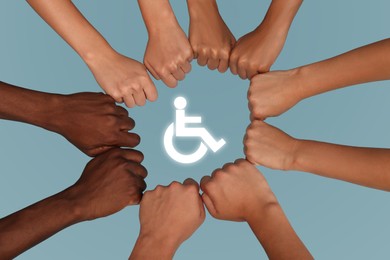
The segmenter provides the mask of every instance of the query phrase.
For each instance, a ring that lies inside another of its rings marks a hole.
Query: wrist
[[[168,32],[173,29],[180,27],[177,21],[170,4],[168,0],[138,0],[138,1],[142,14],[149,36],[152,36]]]
[[[200,17],[204,16],[205,12],[209,12],[210,11],[219,13],[218,8],[218,6],[216,0],[187,0],[188,10],[189,8],[189,14],[191,19],[196,19]]]
[[[281,214],[279,213],[283,211],[282,210],[279,204],[276,199],[274,200],[269,202],[265,204],[256,210],[249,216],[247,220],[246,220],[249,226],[253,229],[254,227],[262,229],[262,227],[266,227],[267,226],[272,222],[276,215]]]
[[[72,225],[86,220],[83,213],[83,210],[80,204],[78,203],[79,199],[75,193],[73,191],[73,186],[55,195],[56,200],[60,201],[63,206],[64,210],[65,213],[66,211],[66,215],[69,219],[69,225]]]
[[[169,237],[160,237],[156,234],[151,232],[152,233],[145,233],[141,231],[141,232],[136,242],[136,244],[130,257],[130,259],[172,259],[176,251],[180,244],[178,241]]]

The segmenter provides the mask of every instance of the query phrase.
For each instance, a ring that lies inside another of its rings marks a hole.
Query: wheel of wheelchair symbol
[[[203,158],[206,154],[208,149],[204,143],[202,141],[196,151],[190,154],[183,154],[177,151],[173,143],[173,138],[175,137],[175,133],[174,129],[175,129],[174,123],[171,123],[167,129],[166,130],[164,136],[164,146],[167,153],[172,159],[180,163],[187,164],[194,163],[198,161]]]

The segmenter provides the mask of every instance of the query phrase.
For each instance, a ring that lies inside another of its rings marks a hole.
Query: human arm
[[[125,102],[128,107],[132,107],[136,105],[145,105],[145,99],[152,101],[157,100],[157,91],[146,70],[145,66],[137,61],[124,56],[116,52],[96,29],[92,26],[71,1],[67,0],[26,0],[42,18],[73,48],[80,56],[88,66],[93,74],[96,80],[105,92],[111,96],[118,102]]]
[[[372,44],[361,47],[335,57],[315,63],[290,70],[284,71],[277,71],[255,76],[252,80],[248,95],[249,102],[254,119],[264,119],[271,116],[277,116],[288,110],[300,101],[309,97],[348,86],[374,81],[389,80],[390,76],[390,39],[386,39]]]
[[[252,164],[245,160],[240,159],[233,163],[229,163],[225,165],[220,169],[215,170],[212,175],[203,177],[200,185],[203,192],[202,198],[210,214],[217,219],[233,221],[246,221],[265,250],[270,259],[313,259],[310,253],[294,231],[277,200],[264,177]]]
[[[143,158],[142,153],[132,150],[128,150],[114,149],[91,160],[85,168],[81,177],[74,185],[63,191],[6,217],[0,219],[0,260],[11,259],[67,227],[80,222],[87,221],[113,214],[127,206],[140,203],[143,191],[146,187],[144,180],[147,174],[145,168],[140,164]]]
[[[116,105],[114,101],[110,96],[100,93],[80,93],[68,95],[53,94],[30,90],[18,87],[2,82],[0,82],[0,95],[2,99],[0,103],[0,119],[17,121],[35,125],[62,135],[79,149],[90,156],[95,156],[108,150],[114,147],[133,147],[139,144],[141,138],[136,134],[127,132],[135,127],[134,120],[128,117],[128,111]]]
[[[219,12],[216,0],[187,0],[187,3],[190,17],[189,40],[193,50],[194,56],[197,60],[199,65],[203,66],[207,65],[209,69],[214,70],[218,68],[219,71],[223,73],[228,69],[229,63],[230,52],[236,41],[235,38],[223,20]]]
[[[275,169],[286,170],[294,170],[312,173],[326,177],[337,179],[381,190],[390,191],[390,149],[368,148],[346,146],[307,140],[302,140],[296,139],[286,134],[280,130],[261,121],[253,121],[248,128],[244,141],[246,155],[248,160],[253,163]]]
[[[185,79],[185,74],[190,72],[191,68],[191,62],[193,58],[193,51],[187,37],[178,23],[168,0],[138,0],[141,11],[149,36],[144,58],[144,63],[153,76],[158,80],[162,80],[168,87],[176,87],[179,80]]]
[[[260,25],[253,31],[240,38],[235,45],[232,51],[230,59],[230,69],[233,74],[238,75],[243,79],[251,79],[255,74],[268,72],[282,50],[288,34],[289,29],[297,12],[303,1],[304,0],[273,0],[271,3],[266,15]]]
[[[132,253],[129,259],[133,260],[140,259],[172,259],[178,247],[194,233],[204,221],[205,217],[205,213],[203,203],[199,194],[199,186],[193,179],[186,179],[183,184],[176,182],[171,183],[169,186],[162,186],[158,185],[154,190],[145,192],[140,207],[140,222],[141,226],[140,233]]]

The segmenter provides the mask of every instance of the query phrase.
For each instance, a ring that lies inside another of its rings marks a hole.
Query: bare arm
[[[303,99],[329,91],[357,84],[375,81],[390,80],[390,39],[386,39],[366,46],[361,47],[335,57],[322,61],[287,71],[276,71],[256,76],[252,79],[248,94],[248,96],[252,117],[256,119],[264,119],[268,117],[280,115],[295,105]]]
[[[202,178],[200,186],[203,191],[202,198],[210,214],[217,219],[235,221],[246,221],[249,225],[266,252],[270,259],[313,259],[313,258],[293,229],[264,177],[252,164],[245,160],[240,159],[233,163],[228,163],[221,168],[213,172],[211,176],[206,176]]]
[[[144,106],[146,98],[152,101],[157,100],[157,91],[147,72],[143,64],[119,54],[113,49],[103,37],[84,17],[70,0],[27,0],[28,2],[43,19],[74,49],[89,67],[98,83],[106,93],[110,95],[118,102],[125,102],[128,107],[133,107],[136,105]]]
[[[0,260],[11,259],[46,239],[65,228],[76,223],[95,219],[113,214],[127,206],[140,203],[143,191],[146,187],[144,180],[146,176],[146,170],[141,164],[143,156],[140,152],[133,150],[128,150],[114,149],[95,158],[88,163],[80,179],[71,187],[57,194],[8,216],[0,220]]]
[[[390,149],[368,148],[345,146],[314,141],[300,140],[294,138],[286,134],[280,130],[261,121],[254,121],[248,128],[244,142],[247,159],[253,163],[266,166],[270,168],[284,170],[295,170],[313,173],[326,177],[337,179],[373,188],[390,191]]]

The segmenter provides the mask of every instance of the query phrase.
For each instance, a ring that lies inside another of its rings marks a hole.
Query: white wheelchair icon
[[[208,131],[208,130],[202,127],[186,127],[187,124],[199,124],[203,121],[201,117],[187,117],[185,114],[185,108],[187,105],[187,100],[183,97],[177,97],[174,101],[174,105],[176,109],[176,117],[175,122],[170,124],[166,130],[164,136],[164,146],[167,153],[172,159],[180,163],[187,164],[195,163],[201,159],[205,156],[209,147],[214,153],[223,147],[226,143],[224,139],[221,139],[217,142]],[[190,154],[183,154],[177,151],[173,143],[173,137],[200,137],[202,140],[199,146],[196,151]]]

